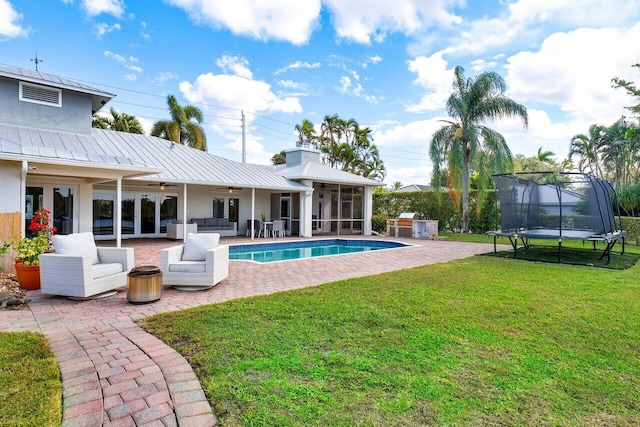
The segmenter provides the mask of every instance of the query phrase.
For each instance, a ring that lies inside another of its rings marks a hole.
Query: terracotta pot
[[[26,290],[40,290],[40,272],[39,265],[32,265],[26,266],[22,261],[16,261],[15,266],[17,279],[21,287]]]

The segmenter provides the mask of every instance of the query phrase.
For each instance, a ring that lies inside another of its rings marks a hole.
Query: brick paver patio
[[[217,423],[200,385],[188,362],[174,350],[140,328],[134,321],[147,316],[240,298],[272,293],[321,284],[326,282],[458,259],[492,251],[493,244],[485,244],[403,239],[395,239],[416,245],[406,248],[266,264],[230,262],[230,276],[209,291],[185,292],[166,287],[162,299],[153,303],[133,305],[127,302],[125,289],[108,298],[85,301],[74,301],[61,297],[43,295],[38,291],[29,292],[29,310],[0,312],[0,331],[41,331],[47,338],[60,367],[63,383],[63,426],[213,426]],[[143,241],[123,241],[123,246],[134,246],[136,265],[159,265],[161,248],[175,245],[174,241],[158,239]],[[249,239],[223,238],[222,243],[246,243]]]

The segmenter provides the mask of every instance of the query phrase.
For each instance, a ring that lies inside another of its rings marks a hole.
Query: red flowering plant
[[[21,261],[26,265],[39,265],[39,255],[44,253],[51,248],[51,237],[57,230],[56,226],[51,226],[49,220],[50,211],[45,209],[41,209],[35,212],[28,228],[35,235],[32,237],[24,237],[17,242],[13,243],[13,247],[16,252],[16,260]]]
[[[54,226],[50,226],[49,221],[49,216],[51,212],[48,210],[43,208],[33,213],[34,215],[28,228],[31,231],[36,235],[43,234],[50,238],[58,229]]]

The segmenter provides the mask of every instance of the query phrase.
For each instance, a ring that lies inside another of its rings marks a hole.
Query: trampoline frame
[[[572,172],[528,172],[526,173],[504,174],[491,175],[496,182],[496,177],[509,177],[513,179],[512,192],[516,187],[516,183],[526,182],[525,190],[531,185],[541,186],[538,182],[520,178],[518,176],[547,175],[553,175],[554,180],[553,184],[557,195],[557,206],[559,211],[558,228],[530,227],[518,227],[503,230],[498,222],[498,204],[500,203],[500,212],[502,216],[503,206],[500,202],[501,198],[497,186],[498,197],[495,197],[495,230],[485,233],[493,236],[494,253],[497,253],[497,236],[507,236],[514,250],[514,258],[517,258],[518,238],[520,238],[524,247],[528,249],[530,245],[530,239],[558,239],[558,262],[561,262],[563,239],[574,240],[591,241],[595,251],[598,240],[607,244],[599,260],[607,256],[606,266],[611,262],[611,252],[617,241],[621,242],[621,255],[625,250],[625,239],[628,233],[622,229],[622,222],[617,194],[615,190],[608,181],[600,179],[588,174]],[[563,226],[563,212],[562,195],[563,191],[559,184],[558,175],[579,175],[585,178],[594,189],[598,189],[608,196],[608,200],[602,200],[598,195],[599,191],[594,191],[601,223],[604,233],[588,229],[568,229]],[[613,210],[616,207],[619,228],[616,228],[616,214]],[[513,203],[515,209],[524,203]],[[531,201],[526,208],[531,209]],[[513,218],[517,218],[516,211]]]

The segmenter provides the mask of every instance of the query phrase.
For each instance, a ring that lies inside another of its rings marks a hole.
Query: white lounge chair
[[[220,234],[216,233],[198,234],[188,233],[184,244],[175,246],[161,250],[161,269],[163,273],[163,284],[181,290],[202,290],[211,288],[229,275],[229,245],[219,245]]]
[[[134,265],[134,252],[132,248],[96,247],[92,232],[63,235],[54,235],[51,240],[56,253],[48,253],[40,255],[41,293],[80,298],[87,298],[103,296],[114,293],[115,289],[128,286],[127,275]]]

